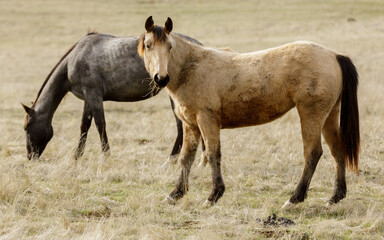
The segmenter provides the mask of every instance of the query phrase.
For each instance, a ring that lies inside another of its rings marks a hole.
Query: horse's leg
[[[106,125],[103,107],[103,105],[102,103],[93,111],[94,115],[95,123],[100,136],[102,151],[105,155],[106,154],[108,153],[110,149],[107,136],[106,129]]]
[[[110,148],[109,145],[106,130],[106,125],[103,106],[103,97],[101,93],[98,89],[91,89],[89,90],[85,90],[85,100],[92,110],[92,112],[97,130],[98,130],[101,142],[101,146],[103,154],[103,155],[99,160],[99,166],[97,171],[100,175],[105,159],[108,157]]]
[[[75,153],[75,161],[83,155],[88,131],[91,125],[92,119],[93,118],[92,114],[92,110],[89,105],[85,102],[84,101],[84,106],[82,118],[81,129],[81,133],[79,142],[78,147]]]
[[[328,145],[335,160],[336,164],[336,174],[334,192],[328,203],[331,204],[339,202],[341,199],[345,198],[347,190],[345,176],[345,163],[341,146],[341,142],[339,130],[339,121],[338,123],[340,112],[340,104],[337,104],[331,112],[326,121],[322,132],[325,140]]]
[[[305,161],[304,168],[300,181],[296,188],[294,193],[290,199],[284,204],[283,208],[295,203],[303,202],[306,196],[309,185],[315,170],[318,162],[322,154],[321,137],[321,131],[322,127],[325,117],[317,107],[314,103],[311,107],[303,106],[297,106],[298,111],[300,116],[302,137],[303,142],[304,154]]]
[[[180,155],[180,161],[182,170],[176,187],[168,197],[164,200],[173,204],[185,194],[188,189],[188,179],[191,167],[195,158],[196,152],[199,142],[200,133],[198,129],[189,126],[185,124],[183,126],[183,143]]]
[[[211,193],[204,204],[205,206],[209,206],[217,202],[221,198],[225,191],[225,187],[221,172],[221,162],[220,139],[220,127],[217,123],[214,118],[201,114],[203,115],[198,115],[198,125],[202,135],[205,145],[204,157],[209,163],[211,167],[212,173],[212,182],[213,184]]]
[[[177,136],[171,153],[169,158],[169,162],[173,164],[175,164],[177,161],[178,156],[182,147],[183,137],[183,131],[182,122],[176,115],[174,111],[174,107],[175,108],[173,100],[170,98],[172,110],[174,114],[176,120],[177,130]]]

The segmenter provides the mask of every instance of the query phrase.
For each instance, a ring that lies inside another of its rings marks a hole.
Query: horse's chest
[[[175,113],[179,119],[180,119],[184,122],[188,124],[188,125],[195,126],[197,125],[196,118],[196,113],[186,106],[179,105],[175,107]]]
[[[76,86],[71,86],[71,90],[70,90],[72,93],[73,94],[78,98],[82,100],[86,99],[84,97],[84,96],[83,92],[80,86],[78,85],[74,85]]]

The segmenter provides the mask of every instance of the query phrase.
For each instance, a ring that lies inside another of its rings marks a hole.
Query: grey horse
[[[76,160],[83,155],[88,132],[93,117],[100,136],[102,150],[103,154],[108,154],[110,149],[106,131],[106,125],[103,106],[103,101],[131,102],[145,100],[157,94],[161,90],[150,85],[150,77],[145,69],[143,61],[137,54],[137,48],[139,41],[139,37],[127,37],[123,38],[105,34],[89,33],[73,46],[67,52],[50,72],[40,89],[36,99],[30,108],[22,104],[26,114],[24,125],[24,129],[26,133],[27,159],[39,158],[53,135],[52,118],[58,106],[65,95],[70,92],[80,99],[84,100],[84,107],[82,118],[80,139],[74,156]],[[182,123],[175,115],[178,134],[170,158],[176,158],[182,145]],[[179,34],[178,35],[190,42],[201,45],[198,41],[190,37]],[[175,107],[171,99],[172,110]]]

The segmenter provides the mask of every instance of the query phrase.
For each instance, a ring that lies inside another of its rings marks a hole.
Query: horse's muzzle
[[[157,85],[157,86],[162,88],[166,86],[168,84],[169,80],[169,76],[168,74],[163,78],[161,79],[160,75],[158,74],[157,73],[154,77],[154,80]]]

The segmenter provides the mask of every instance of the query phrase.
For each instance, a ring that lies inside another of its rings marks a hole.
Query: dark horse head
[[[42,117],[38,116],[33,108],[34,107],[30,108],[24,105],[22,105],[26,113],[24,124],[24,129],[26,133],[27,156],[30,160],[35,158],[39,158],[43,152],[47,144],[53,136],[53,130],[52,126],[49,121]]]

